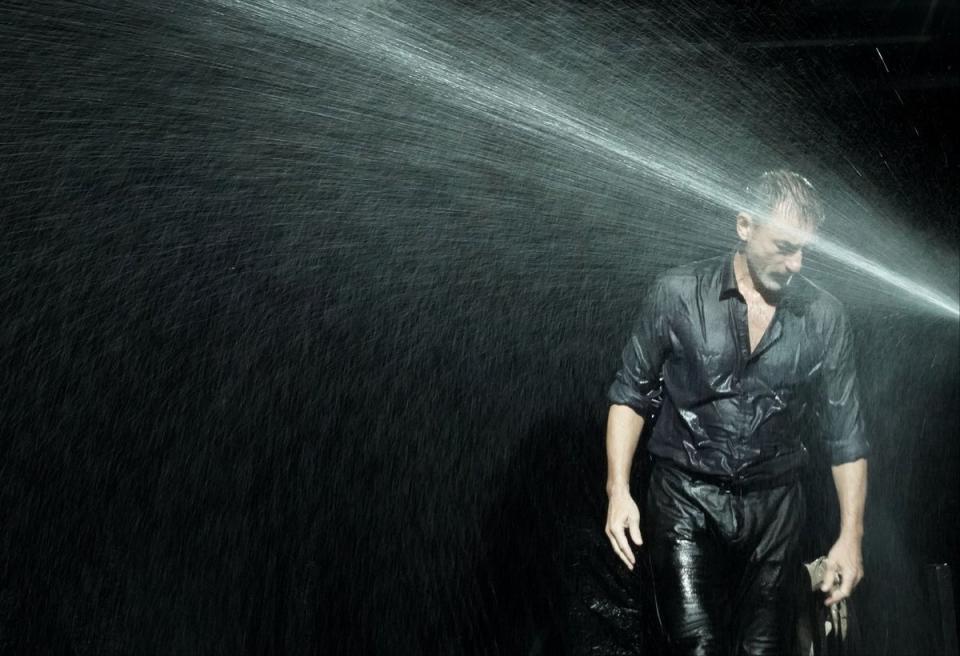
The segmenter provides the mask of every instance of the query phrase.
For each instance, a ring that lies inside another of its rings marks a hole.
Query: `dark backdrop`
[[[626,578],[602,540],[604,395],[643,286],[661,262],[711,255],[729,246],[678,245],[645,271],[610,267],[604,257],[610,244],[642,254],[650,248],[639,236],[601,231],[591,200],[480,164],[462,167],[456,180],[408,162],[398,177],[388,142],[361,162],[317,154],[282,138],[308,128],[300,115],[271,117],[270,139],[254,138],[257,120],[225,102],[221,91],[248,84],[239,72],[208,63],[230,58],[243,34],[219,32],[217,12],[193,10],[195,22],[170,20],[178,8],[158,3],[7,3],[2,11],[3,95],[0,368],[2,379],[0,477],[0,647],[11,653],[584,653],[591,645],[608,653],[652,653],[652,610],[644,573]],[[730,53],[809,81],[821,92],[810,100],[842,135],[835,147],[884,202],[900,210],[907,229],[957,254],[956,33],[950,31],[950,6],[812,3],[790,8],[742,2],[732,14],[717,6],[690,12],[692,23],[723,25]],[[930,633],[920,572],[926,562],[950,561],[958,551],[957,320],[916,312],[874,314],[839,287],[831,289],[852,307],[873,448],[865,556],[868,575],[856,599],[870,653],[929,653]],[[811,553],[828,546],[834,510],[825,471],[812,471]],[[496,215],[462,187],[502,190]],[[553,221],[525,222],[501,210],[510,204]],[[200,36],[178,51],[172,25]],[[322,172],[320,183],[297,172],[304,161]],[[465,132],[490,130],[478,119],[462,118]],[[872,51],[881,44],[890,74]]]

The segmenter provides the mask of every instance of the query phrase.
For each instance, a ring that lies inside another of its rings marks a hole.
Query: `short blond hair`
[[[747,188],[748,197],[755,208],[762,212],[757,220],[763,221],[765,217],[776,208],[785,207],[792,210],[816,227],[820,226],[825,218],[823,203],[817,190],[807,178],[795,172],[783,169],[763,171]]]

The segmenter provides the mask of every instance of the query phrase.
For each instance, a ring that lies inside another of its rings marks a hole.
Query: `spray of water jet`
[[[291,2],[221,1],[220,5],[259,22],[262,27],[344,54],[374,69],[386,70],[409,81],[442,101],[517,131],[550,141],[551,145],[603,161],[607,169],[619,169],[620,179],[638,186],[640,195],[658,187],[696,197],[734,213],[746,204],[737,178],[726,171],[729,162],[717,161],[703,145],[702,138],[678,138],[669,121],[650,113],[641,132],[625,130],[599,112],[584,111],[574,94],[563,92],[530,74],[527,69],[549,70],[549,66],[524,66],[524,51],[510,50],[506,60],[496,52],[505,50],[504,42],[476,45],[481,36],[465,46],[436,34],[469,28],[448,10],[434,8],[427,14],[389,3],[365,5],[341,4],[318,9]],[[955,293],[949,294],[865,256],[827,235],[818,240],[820,252],[833,260],[832,267],[863,274],[892,288],[888,294],[902,293],[930,309],[955,317],[960,315]],[[638,85],[637,97],[655,102],[665,94],[688,95],[690,88],[661,89],[653,85]],[[839,216],[833,220],[867,226],[872,216]],[[762,151],[767,162],[775,158],[775,149],[758,142],[748,148]],[[719,240],[722,234],[714,229],[705,231],[699,238]],[[295,110],[325,116],[322,108],[303,106]],[[776,91],[766,90],[766,99],[774,98]]]

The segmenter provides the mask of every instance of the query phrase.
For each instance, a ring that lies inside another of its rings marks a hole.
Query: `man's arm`
[[[861,544],[864,529],[863,520],[867,486],[867,459],[870,450],[860,407],[853,344],[852,328],[842,308],[838,308],[835,321],[830,325],[823,369],[825,386],[824,435],[838,497],[841,519],[840,535],[828,553],[823,590],[829,593],[825,603],[830,606],[849,596],[863,577]]]
[[[826,561],[826,569],[822,591],[830,593],[825,601],[825,605],[832,605],[847,597],[863,578],[862,550],[863,520],[867,488],[867,459],[861,458],[855,461],[833,466],[832,473],[838,497],[841,524],[839,537],[828,554]],[[835,585],[839,577],[840,585]]]
[[[609,499],[606,533],[615,552],[629,568],[633,569],[635,559],[626,534],[627,528],[635,544],[642,544],[639,526],[639,510],[629,491],[629,481],[632,462],[644,424],[644,417],[649,416],[659,404],[661,387],[660,370],[670,347],[667,322],[672,296],[666,289],[663,279],[657,278],[650,287],[645,295],[638,318],[628,342],[622,352],[622,365],[608,391],[607,396],[611,404],[608,416],[606,447],[608,463],[608,478],[606,487]]]
[[[635,563],[635,557],[627,539],[626,533],[629,529],[630,537],[635,544],[643,544],[639,524],[639,510],[630,493],[629,485],[632,462],[644,424],[644,419],[628,406],[613,404],[609,409],[606,436],[606,448],[608,468],[606,489],[609,501],[605,531],[615,552],[632,571]]]

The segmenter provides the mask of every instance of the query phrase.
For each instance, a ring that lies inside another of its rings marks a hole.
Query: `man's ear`
[[[752,233],[754,226],[753,218],[745,212],[738,212],[736,219],[736,229],[740,240],[747,241]]]

